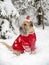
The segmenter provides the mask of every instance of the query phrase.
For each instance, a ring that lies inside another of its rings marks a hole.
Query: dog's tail
[[[0,42],[1,43],[9,49],[11,50],[12,48],[13,47],[4,42]]]

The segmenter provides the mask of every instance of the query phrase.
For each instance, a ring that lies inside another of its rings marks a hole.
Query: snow
[[[22,54],[19,56],[14,55],[11,51],[10,51],[3,45],[2,44],[1,42],[0,44],[0,65],[4,65],[2,64],[7,65],[49,65],[49,33],[48,35],[49,31],[49,29],[48,31],[49,27],[45,27],[44,31],[42,28],[38,27],[40,28],[36,28],[35,26],[35,30],[37,38],[36,47],[37,47],[36,52],[36,54],[30,54],[26,52],[27,53]],[[14,41],[17,36],[15,36],[15,37],[11,39],[3,40],[0,39],[0,43],[2,40],[2,42],[6,42],[7,44],[12,45]]]
[[[2,18],[0,18],[0,25],[2,27],[2,31],[0,32],[0,37],[1,37],[1,33],[3,36],[5,35],[6,38],[12,38],[13,37],[11,34],[12,34],[14,33],[17,34],[17,33],[14,32],[16,31],[16,21],[19,16],[19,14],[16,8],[14,7],[14,5],[13,5],[11,0],[5,0],[2,2],[2,1],[0,1],[0,17],[2,17]],[[10,28],[10,21],[12,23],[12,26],[13,26],[14,30],[13,30]],[[2,26],[1,23],[2,23],[2,21],[4,21],[4,24]],[[3,17],[6,17],[3,19]],[[18,28],[17,28],[17,31],[18,31]],[[12,18],[11,18],[12,15]],[[6,26],[5,26],[6,23]],[[7,18],[9,18],[7,19]],[[8,19],[10,19],[8,20]],[[20,33],[18,32],[18,33]],[[6,32],[7,31],[7,32]]]
[[[1,15],[6,16],[10,16],[12,14],[13,17],[16,13],[16,17],[19,17],[19,15],[16,9],[13,5],[11,1],[12,0],[5,0],[4,2],[0,1],[0,8],[2,12],[1,11]]]

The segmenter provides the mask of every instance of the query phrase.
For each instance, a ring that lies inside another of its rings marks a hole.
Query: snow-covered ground
[[[0,65],[49,65],[49,27],[45,27],[45,29],[43,31],[42,28],[38,27],[40,28],[36,28],[35,26],[35,28],[37,39],[36,45],[37,47],[36,54],[32,54],[26,53],[22,54],[19,56],[14,55],[11,51],[8,50],[5,46],[0,43],[0,61]],[[3,43],[3,41],[9,43],[7,44],[12,45],[14,41],[17,36],[13,37],[12,39],[2,40],[0,38],[0,42],[2,41]]]

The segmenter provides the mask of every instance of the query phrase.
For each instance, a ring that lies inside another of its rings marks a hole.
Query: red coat
[[[27,52],[31,51],[34,51],[35,49],[36,36],[36,34],[34,32],[33,34],[29,34],[28,36],[19,35],[18,37],[14,42],[12,46],[14,50],[17,50],[23,53],[25,51],[29,51]]]

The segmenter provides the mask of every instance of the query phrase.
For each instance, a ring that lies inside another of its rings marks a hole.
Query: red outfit
[[[23,53],[25,51],[34,51],[35,49],[36,36],[36,34],[34,32],[33,34],[29,34],[28,36],[19,35],[19,36],[14,42],[12,46],[14,50],[17,50]]]

